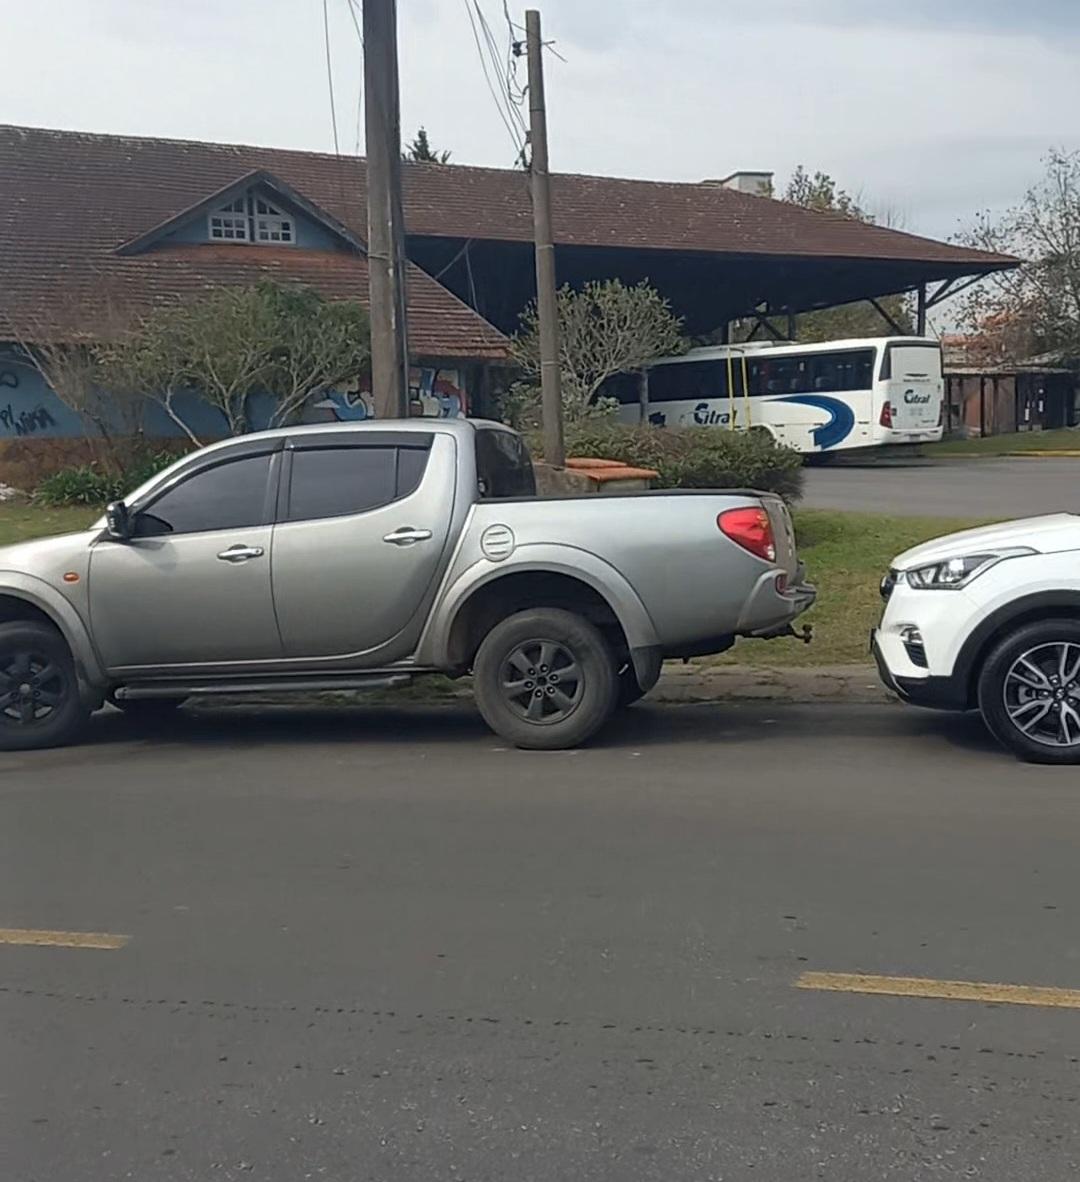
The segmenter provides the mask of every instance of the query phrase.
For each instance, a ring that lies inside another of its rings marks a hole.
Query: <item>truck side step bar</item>
[[[122,701],[161,698],[236,695],[251,693],[296,692],[359,691],[400,687],[412,681],[412,674],[383,674],[379,675],[307,678],[301,677],[221,680],[223,681],[158,681],[119,687],[115,692],[115,697]]]

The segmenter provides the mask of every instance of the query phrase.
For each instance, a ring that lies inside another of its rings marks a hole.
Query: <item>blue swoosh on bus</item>
[[[798,395],[771,399],[768,401],[785,402],[809,406],[826,412],[830,417],[825,423],[813,428],[811,432],[814,444],[824,449],[836,446],[848,437],[855,425],[855,416],[851,406],[840,400],[818,395]]]

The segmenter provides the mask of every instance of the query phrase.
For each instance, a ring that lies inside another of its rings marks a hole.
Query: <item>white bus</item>
[[[640,373],[618,375],[603,386],[599,395],[618,399],[620,422],[670,426],[710,426],[738,430],[765,428],[777,441],[803,453],[818,454],[851,449],[938,441],[943,435],[943,383],[941,349],[937,340],[907,337],[844,340],[812,344],[758,343],[693,349],[681,356],[658,359]]]

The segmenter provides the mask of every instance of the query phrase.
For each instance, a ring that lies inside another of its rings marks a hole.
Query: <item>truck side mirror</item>
[[[105,512],[108,536],[112,539],[118,541],[128,541],[131,536],[131,521],[126,504],[122,501],[115,501],[107,505]]]

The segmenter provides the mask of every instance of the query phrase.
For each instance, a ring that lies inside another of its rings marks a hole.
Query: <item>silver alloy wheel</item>
[[[31,650],[19,650],[0,654],[0,719],[21,726],[29,726],[47,721],[62,704],[67,690],[64,669],[45,654]]]
[[[547,724],[562,722],[576,710],[581,700],[584,688],[584,678],[573,653],[563,645],[554,641],[536,639],[519,644],[503,663],[500,683],[506,701],[517,715],[530,723]]]
[[[1047,747],[1070,748],[1080,746],[1080,644],[1062,641],[1040,645],[1025,652],[1011,665],[1005,678],[1003,692],[1005,709],[1012,724],[1026,737]]]

